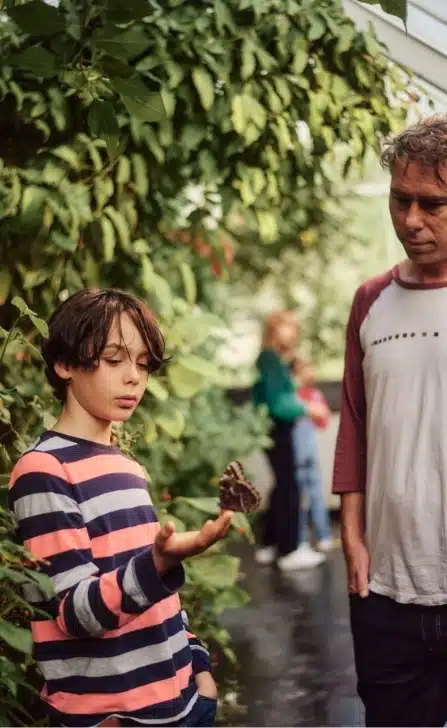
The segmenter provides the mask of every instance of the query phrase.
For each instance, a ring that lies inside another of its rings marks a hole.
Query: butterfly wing
[[[225,469],[220,479],[220,504],[222,508],[239,512],[249,513],[258,509],[261,501],[261,497],[255,486],[246,479],[242,465],[237,461],[232,461]]]

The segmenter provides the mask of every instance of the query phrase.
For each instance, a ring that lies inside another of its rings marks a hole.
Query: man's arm
[[[342,397],[339,429],[336,446],[334,466],[333,492],[341,495],[341,520],[342,540],[348,572],[348,587],[350,592],[358,593],[362,596],[368,596],[369,557],[365,544],[365,499],[366,471],[366,402],[363,371],[363,352],[360,339],[360,328],[364,315],[364,306],[361,287],[354,299],[347,327],[344,374],[342,388]]]
[[[348,585],[349,593],[356,593],[363,597],[368,596],[369,590],[368,584],[370,560],[365,543],[365,498],[364,493],[359,492],[343,493],[341,499],[341,531],[343,547],[347,567]]]
[[[109,573],[101,574],[93,559],[90,539],[79,507],[73,496],[62,465],[51,454],[30,452],[21,459],[13,472],[10,485],[10,503],[19,523],[19,530],[25,545],[36,557],[49,560],[49,565],[42,568],[51,578],[56,597],[47,602],[46,608],[57,622],[58,626],[65,634],[75,637],[98,637],[129,622],[154,604],[178,591],[184,584],[184,568],[179,565],[160,575],[155,565],[151,546],[132,558],[128,563]]]

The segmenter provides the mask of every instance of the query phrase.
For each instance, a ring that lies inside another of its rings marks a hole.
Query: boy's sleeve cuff
[[[200,642],[197,638],[190,638],[189,640],[192,657],[192,666],[194,674],[197,674],[201,672],[212,672],[212,666],[209,652]]]
[[[162,575],[158,573],[154,563],[151,546],[148,549],[134,557],[134,573],[141,590],[144,594],[150,604],[156,603],[180,590],[183,586],[185,582],[185,573],[182,565],[174,567]]]

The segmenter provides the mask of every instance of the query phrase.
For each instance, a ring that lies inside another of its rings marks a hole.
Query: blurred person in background
[[[297,486],[300,492],[299,539],[299,550],[307,554],[311,549],[311,542],[309,524],[309,519],[311,520],[319,551],[324,552],[330,551],[334,546],[331,536],[331,528],[329,516],[326,508],[320,464],[319,448],[317,430],[324,429],[328,426],[331,413],[323,393],[315,387],[316,377],[316,372],[312,362],[296,356],[293,361],[291,367],[297,387],[296,393],[299,400],[306,404],[318,404],[321,408],[321,415],[313,418],[307,417],[300,417],[295,422],[292,435],[296,469],[296,476]]]
[[[259,377],[254,386],[253,395],[255,403],[266,405],[273,422],[272,438],[273,446],[267,453],[274,475],[275,483],[265,517],[261,548],[256,552],[256,559],[259,564],[270,564],[276,561],[279,568],[286,571],[295,569],[316,567],[324,561],[324,555],[312,551],[304,552],[297,547],[300,498],[295,479],[295,465],[292,438],[293,426],[297,418],[308,416],[322,417],[325,413],[321,405],[312,403],[306,404],[298,400],[292,376],[289,369],[289,355],[296,347],[299,335],[299,328],[296,315],[288,311],[271,315],[266,321],[262,350],[257,361]]]
[[[392,173],[389,206],[393,226],[407,257],[392,269],[362,284],[355,295],[348,324],[340,422],[335,460],[333,492],[341,494],[342,539],[347,566],[352,628],[359,694],[366,708],[366,726],[444,726],[447,720],[447,358],[447,116],[433,116],[410,127],[387,143],[381,162]]]

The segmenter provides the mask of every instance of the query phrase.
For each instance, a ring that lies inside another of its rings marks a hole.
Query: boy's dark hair
[[[111,326],[116,317],[124,313],[129,315],[139,332],[150,354],[149,371],[154,372],[162,366],[164,359],[165,342],[153,314],[142,300],[132,295],[113,289],[102,290],[90,288],[82,290],[72,295],[55,310],[49,321],[49,336],[42,345],[42,353],[45,361],[47,378],[60,402],[65,402],[67,383],[57,375],[54,366],[57,361],[71,367],[91,370],[95,368],[106,345]]]

